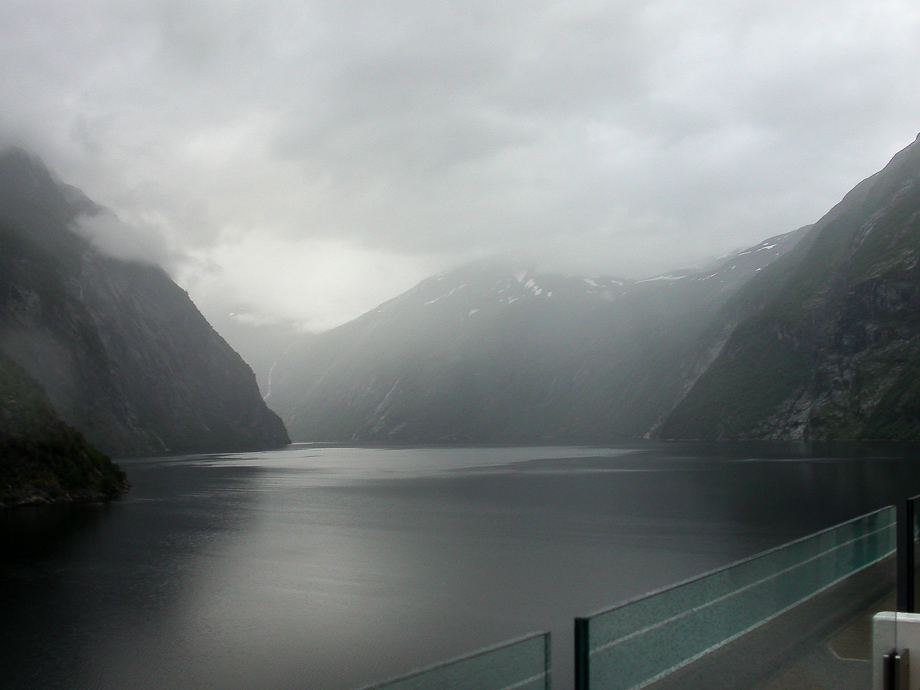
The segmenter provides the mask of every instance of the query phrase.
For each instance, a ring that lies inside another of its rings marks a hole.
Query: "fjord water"
[[[915,448],[779,445],[646,445],[603,448],[354,449],[298,445],[272,452],[123,461],[134,488],[126,498],[107,504],[22,508],[0,512],[0,677],[9,689],[210,688],[224,690],[348,689],[539,629],[550,629],[554,636],[554,688],[565,689],[571,684],[571,619],[705,571],[920,492],[920,469]]]

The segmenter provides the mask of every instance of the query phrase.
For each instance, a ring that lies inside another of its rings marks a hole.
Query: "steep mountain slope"
[[[920,137],[894,157],[885,169],[861,183],[815,225],[796,251],[737,294],[735,307],[747,310],[747,317],[735,329],[722,352],[667,419],[661,434],[670,438],[855,439],[920,439],[920,180]]]
[[[17,148],[0,155],[0,347],[42,385],[57,412],[96,446],[112,455],[190,451],[240,450],[275,447],[289,442],[281,420],[264,405],[251,370],[203,318],[186,294],[158,267],[106,257],[70,229],[78,214],[101,210],[78,191],[54,180],[42,163]]]
[[[643,281],[628,281],[605,277],[577,277],[516,271],[500,264],[479,264],[434,277],[359,318],[289,351],[273,368],[266,402],[282,415],[295,440],[374,442],[378,443],[599,441],[644,435],[666,413],[685,387],[681,363],[690,355],[709,319],[743,283],[794,246],[803,231],[778,237],[724,259],[708,270],[683,271]]]
[[[90,446],[79,433],[61,421],[39,385],[11,360],[0,351],[0,507],[17,504],[71,499],[90,499],[111,497],[127,490],[127,481],[123,472],[108,458]]]

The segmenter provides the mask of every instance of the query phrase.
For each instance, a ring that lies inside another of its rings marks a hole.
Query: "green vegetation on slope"
[[[883,439],[899,441],[920,439],[920,358],[915,358],[912,368],[900,376],[895,385],[890,389],[876,408],[860,436],[867,440]]]
[[[810,368],[809,356],[775,333],[761,328],[755,320],[741,325],[732,336],[731,349],[725,357],[720,357],[699,379],[667,423],[664,433],[667,438],[728,439],[748,436],[763,418],[775,410],[801,383]]]
[[[28,503],[101,498],[113,496],[128,490],[126,475],[109,458],[90,446],[81,434],[60,421],[40,387],[26,373],[0,351],[0,506]]]

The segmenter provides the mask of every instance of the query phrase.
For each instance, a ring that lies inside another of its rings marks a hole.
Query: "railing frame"
[[[576,618],[574,622],[574,634],[575,690],[590,690],[590,656],[589,623],[592,618],[612,612],[657,595],[698,581],[790,547],[794,545],[838,529],[848,524],[859,521],[897,506],[888,505],[772,548],[707,572],[632,598],[614,606],[596,611],[587,616]],[[902,524],[909,524],[900,518],[903,507],[894,514],[898,532],[896,539],[896,550],[900,555],[902,542],[900,538]],[[913,555],[913,520],[911,519],[908,529],[911,553]],[[913,557],[909,562],[911,578],[911,597],[913,588]],[[901,592],[900,579],[898,591]],[[902,557],[898,555],[898,564]],[[901,570],[899,564],[899,579]]]
[[[916,607],[914,579],[915,575],[915,538],[914,523],[918,513],[914,502],[920,502],[920,494],[889,506],[872,511],[707,572],[630,599],[611,607],[599,610],[587,616],[574,618],[574,690],[591,690],[589,673],[590,663],[589,625],[592,618],[609,613],[657,595],[685,586],[774,553],[892,508],[896,510],[897,609],[901,612],[914,612]],[[407,674],[379,683],[365,686],[360,690],[378,690],[386,688],[390,683],[406,680],[461,662],[496,651],[504,647],[540,637],[545,640],[545,689],[551,690],[551,635],[547,632],[535,632],[461,656],[418,669]]]

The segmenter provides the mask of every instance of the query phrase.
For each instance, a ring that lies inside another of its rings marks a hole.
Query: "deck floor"
[[[882,599],[838,630],[827,639],[819,643],[753,690],[871,690],[872,672],[870,656],[872,647],[872,618],[878,611],[894,611],[895,599],[893,594]]]

